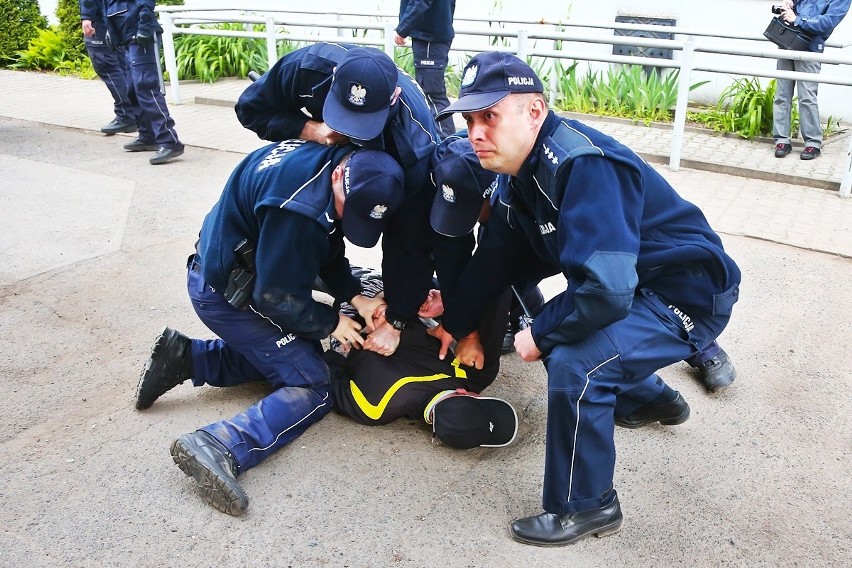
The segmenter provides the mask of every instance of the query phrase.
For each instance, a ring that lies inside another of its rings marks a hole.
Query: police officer
[[[455,356],[467,364],[479,362],[483,351],[469,335],[487,303],[522,275],[546,267],[567,277],[567,289],[547,302],[531,326],[516,335],[516,350],[525,361],[543,360],[548,376],[548,416],[542,513],[514,521],[509,528],[514,539],[526,543],[546,546],[567,544],[593,534],[602,536],[619,530],[623,519],[613,481],[615,454],[613,431],[617,415],[632,427],[649,423],[678,424],[690,416],[686,402],[656,374],[659,369],[692,355],[709,345],[726,327],[738,295],[740,272],[698,208],[682,199],[658,173],[632,151],[611,138],[576,121],[561,118],[547,108],[541,81],[527,64],[509,53],[487,52],[473,57],[464,70],[459,98],[446,112],[463,112],[473,146],[484,168],[510,176],[509,183],[500,185],[500,199],[508,214],[491,216],[487,232],[447,306],[442,329],[460,340]]]
[[[320,340],[331,335],[348,348],[361,346],[360,324],[312,298],[311,285],[319,275],[338,301],[349,301],[368,323],[383,300],[364,297],[345,256],[344,236],[356,246],[373,247],[402,200],[402,172],[396,161],[383,152],[313,143],[301,140],[288,140],[252,152],[235,168],[219,200],[203,221],[196,253],[188,263],[187,291],[198,316],[220,339],[191,339],[168,327],[156,340],[137,387],[136,409],[147,409],[166,391],[190,378],[193,385],[230,386],[266,379],[276,390],[242,413],[179,437],[170,448],[175,463],[205,488],[203,496],[214,508],[234,516],[244,513],[249,500],[235,478],[290,442],[330,411],[328,366],[323,361]]]
[[[350,141],[364,148],[385,150],[399,162],[405,174],[405,199],[400,211],[389,223],[382,244],[386,299],[388,303],[387,322],[372,333],[365,344],[365,348],[387,355],[393,352],[408,321],[416,319],[418,309],[430,290],[434,270],[428,213],[434,189],[429,180],[429,173],[439,137],[436,124],[423,92],[412,78],[399,69],[387,55],[376,49],[336,43],[318,43],[294,51],[286,55],[241,94],[234,110],[242,124],[266,140],[297,138],[330,144]]]
[[[445,109],[449,104],[446,88],[445,74],[448,65],[449,53],[454,35],[453,20],[456,2],[452,0],[401,0],[399,18],[394,39],[396,45],[405,46],[406,38],[411,37],[413,61],[416,80],[423,90],[435,114]],[[438,122],[442,136],[446,138],[454,134],[456,129],[451,115],[445,117]]]
[[[86,2],[102,2],[103,10],[111,26],[118,33],[118,38],[110,37],[112,43],[126,46],[127,60],[131,98],[135,97],[139,110],[137,118],[138,126],[138,137],[133,141],[124,145],[124,149],[131,152],[152,151],[156,153],[148,160],[152,165],[166,164],[184,153],[184,145],[180,142],[162,92],[160,86],[158,36],[162,31],[154,13],[154,0],[82,0]]]
[[[124,49],[111,46],[106,44],[107,27],[101,4],[79,0],[79,4],[84,44],[96,73],[109,90],[114,102],[114,119],[99,130],[108,135],[133,132],[137,130],[137,121],[138,107],[131,101],[127,81],[127,63]]]

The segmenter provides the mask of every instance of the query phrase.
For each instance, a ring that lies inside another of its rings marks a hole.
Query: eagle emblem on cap
[[[373,219],[382,219],[384,216],[388,208],[386,205],[375,205],[369,214],[369,217]]]
[[[367,89],[362,84],[356,83],[352,83],[350,89],[348,98],[348,102],[354,105],[358,106],[362,106],[365,104],[365,100],[367,92]]]
[[[475,81],[478,71],[478,65],[474,64],[465,69],[461,84],[462,87],[466,87],[471,85]]]
[[[450,203],[455,203],[456,199],[454,191],[452,188],[442,183],[442,198],[446,201]]]

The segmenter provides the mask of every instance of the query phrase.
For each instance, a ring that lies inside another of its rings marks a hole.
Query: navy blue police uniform
[[[456,4],[455,0],[401,0],[400,5],[399,21],[396,30],[400,37],[411,37],[415,78],[423,90],[433,110],[436,115],[450,105],[446,88],[445,74],[449,61],[449,53],[454,36],[453,18]],[[456,130],[452,117],[448,116],[437,122],[443,137],[450,137]]]
[[[193,384],[224,387],[266,379],[276,390],[245,412],[202,428],[229,448],[241,472],[252,467],[270,454],[294,439],[331,410],[329,370],[322,358],[321,339],[328,337],[338,324],[338,314],[333,307],[312,300],[311,283],[319,275],[339,301],[348,301],[360,292],[360,283],[351,274],[339,221],[335,217],[331,183],[332,169],[354,148],[322,145],[300,140],[291,140],[267,146],[249,154],[233,172],[218,203],[205,218],[195,254],[190,263],[187,284],[190,298],[198,316],[220,339],[192,340]],[[249,310],[240,310],[229,304],[222,293],[237,262],[235,248],[243,238],[256,245],[256,275]]]
[[[613,436],[615,415],[627,415],[644,405],[669,403],[677,394],[656,374],[658,369],[691,356],[709,345],[725,328],[738,295],[740,272],[697,207],[681,198],[653,168],[619,142],[575,121],[562,119],[549,111],[530,155],[509,183],[501,187],[500,201],[506,207],[489,219],[487,236],[482,240],[455,297],[448,304],[443,324],[456,337],[463,337],[475,328],[476,317],[493,297],[527,273],[542,270],[567,277],[567,289],[545,303],[530,329],[548,373],[548,416],[543,505],[546,512],[562,515],[606,507],[617,499],[613,483],[615,452]],[[472,276],[489,273],[488,280]]]
[[[399,100],[390,109],[390,113],[382,133],[370,140],[352,140],[363,148],[387,151],[402,166],[405,177],[405,201],[397,213],[389,220],[382,243],[383,251],[382,270],[385,280],[385,297],[389,305],[387,315],[389,320],[413,321],[430,288],[434,267],[428,217],[434,189],[429,180],[429,174],[439,137],[435,121],[422,90],[409,75],[397,68],[397,84],[402,90]],[[318,43],[294,51],[286,55],[241,94],[234,110],[243,126],[255,132],[260,138],[273,141],[298,137],[308,120],[325,122],[323,115],[335,68],[349,50],[358,47],[350,44]]]
[[[154,14],[154,0],[96,0],[104,3],[104,13],[118,34],[119,38],[112,38],[112,42],[126,46],[130,91],[138,106],[138,142],[135,146],[131,144],[124,146],[129,150],[154,150],[167,159],[182,154],[184,146],[179,140],[174,121],[169,113],[164,94],[160,91],[158,36],[162,31]],[[151,159],[152,163],[161,163],[156,156]]]
[[[93,69],[109,90],[114,102],[115,124],[115,130],[108,133],[123,132],[132,132],[136,124],[139,110],[134,100],[130,98],[128,83],[127,61],[124,48],[109,45],[106,40],[107,26],[101,4],[90,0],[79,0],[79,6],[82,20],[90,20],[95,31],[95,35],[83,37],[85,47],[92,63]]]

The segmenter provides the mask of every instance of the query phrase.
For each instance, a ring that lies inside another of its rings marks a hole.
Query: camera
[[[771,12],[774,14],[779,15],[781,14],[783,10],[783,6],[777,5],[773,5],[771,8]]]

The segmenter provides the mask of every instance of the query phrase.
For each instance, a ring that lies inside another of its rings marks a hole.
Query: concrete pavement
[[[224,389],[177,387],[144,413],[132,410],[133,392],[152,340],[165,324],[200,338],[210,335],[194,314],[185,293],[183,266],[202,221],[236,162],[261,142],[238,125],[230,108],[192,103],[170,106],[187,153],[171,165],[149,166],[146,154],[129,154],[119,148],[130,136],[105,137],[96,130],[111,118],[109,94],[100,82],[0,70],[0,315],[0,500],[0,566],[186,566],[519,567],[563,564],[581,566],[842,566],[852,557],[850,510],[852,427],[848,386],[852,357],[844,341],[852,331],[852,200],[839,199],[834,191],[696,169],[658,170],[705,212],[744,272],[742,298],[721,341],[738,367],[739,380],[720,396],[706,396],[685,364],[674,365],[660,372],[691,404],[693,415],[684,425],[617,432],[616,484],[625,514],[625,527],[615,535],[553,550],[526,546],[511,541],[505,529],[510,518],[539,512],[544,442],[546,376],[541,367],[508,355],[490,392],[513,402],[522,417],[520,437],[510,448],[459,452],[432,443],[424,425],[407,421],[372,429],[331,414],[291,445],[240,478],[252,502],[247,515],[234,519],[209,508],[167,455],[174,437],[239,411],[263,396],[263,385]],[[377,250],[351,249],[353,261],[377,266]],[[560,282],[549,280],[545,291],[555,293]],[[792,156],[776,162],[802,164]]]

